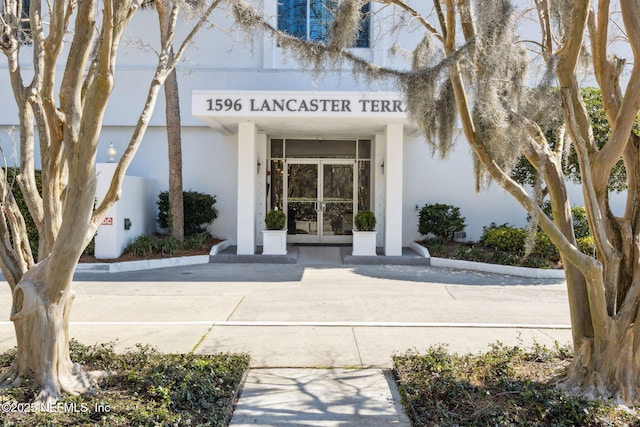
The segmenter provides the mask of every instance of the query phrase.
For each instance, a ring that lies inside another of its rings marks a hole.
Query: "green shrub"
[[[375,214],[371,211],[367,210],[362,210],[357,213],[354,219],[355,228],[359,231],[375,231],[376,221]]]
[[[584,236],[586,237],[578,238],[577,241],[578,247],[580,251],[588,255],[593,256],[595,252],[595,242],[593,236]]]
[[[284,230],[286,222],[286,217],[285,213],[281,210],[271,210],[266,214],[265,219],[265,225],[267,230]]]
[[[500,251],[494,251],[487,257],[486,262],[493,264],[497,264],[506,265],[516,266],[520,264],[520,257],[517,255],[512,253]]]
[[[511,226],[507,224],[498,225],[492,223],[488,226],[483,228],[483,233],[480,240],[481,244],[507,254],[504,258],[505,262],[511,257],[517,258],[525,255],[525,245],[528,234],[528,230],[521,228]],[[536,233],[535,243],[526,263],[529,267],[551,267],[551,262],[559,260],[559,254],[556,247],[545,234],[540,231]]]
[[[524,254],[527,231],[524,229],[511,226],[507,224],[497,225],[495,223],[491,223],[488,227],[483,227],[483,232],[479,243],[497,250],[520,256]]]
[[[211,195],[194,191],[183,191],[184,217],[184,235],[188,236],[202,232],[202,225],[213,222],[218,217],[218,211],[215,207],[216,201],[216,196]],[[158,204],[159,211],[157,220],[160,227],[167,229],[170,228],[170,216],[169,195],[168,191],[159,193]]]
[[[591,233],[587,219],[586,210],[583,206],[577,206],[571,208],[574,232],[576,239],[580,239],[591,235]]]
[[[201,233],[194,234],[186,237],[182,245],[187,249],[198,249],[202,248],[207,245],[209,240],[211,236],[206,232],[199,232]]]
[[[460,232],[464,230],[466,226],[465,218],[461,216],[459,208],[450,205],[436,203],[438,204],[427,204],[420,210],[419,217],[419,223],[418,230],[420,234],[425,235],[432,234],[439,238],[449,241],[453,239],[456,232]]]
[[[182,243],[177,237],[167,236],[159,240],[158,244],[157,249],[160,253],[165,254],[172,255],[178,252],[178,250],[182,248]]]
[[[557,249],[550,239],[547,235],[540,231],[536,235],[536,239],[534,247],[530,255],[550,260],[555,261],[559,260],[559,253]]]
[[[576,239],[578,239],[592,235],[590,229],[587,219],[586,210],[583,206],[575,206],[571,208],[572,221],[575,235]],[[542,205],[542,208],[545,214],[551,219],[553,219],[552,211],[551,210],[551,205],[549,201],[545,201]]]
[[[159,250],[161,239],[154,235],[144,235],[137,238],[125,249],[125,253],[130,253],[136,256],[147,256]]]
[[[449,252],[448,252],[446,247],[442,241],[430,240],[424,240],[424,246],[428,248],[431,257],[443,257],[445,258],[449,256]]]

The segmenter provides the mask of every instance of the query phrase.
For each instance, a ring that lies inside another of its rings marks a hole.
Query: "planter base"
[[[262,255],[287,255],[287,241],[286,243],[287,230],[263,230],[263,248]]]
[[[352,256],[377,256],[376,249],[376,241],[377,231],[353,231],[353,243]]]

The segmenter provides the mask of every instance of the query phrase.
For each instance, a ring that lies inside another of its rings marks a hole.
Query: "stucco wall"
[[[99,226],[96,236],[95,257],[101,259],[118,258],[129,244],[139,236],[154,233],[156,229],[157,208],[154,202],[154,196],[157,192],[157,185],[154,179],[126,176],[123,183],[121,198],[110,210],[103,225]],[[114,162],[106,164],[98,164],[96,168],[98,176],[96,195],[98,202],[102,200],[107,190],[116,165]],[[128,225],[128,230],[125,226],[125,221]]]

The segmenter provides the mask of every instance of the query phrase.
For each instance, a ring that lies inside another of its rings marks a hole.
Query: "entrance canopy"
[[[392,122],[407,123],[406,106],[399,92],[341,92],[241,91],[211,91],[201,90],[192,92],[192,115],[210,126],[226,133],[236,133],[239,122],[253,122],[259,130],[272,134],[305,135],[312,133],[321,133],[325,136],[354,136],[384,131],[386,125]]]
[[[269,191],[274,192],[273,177],[280,173],[290,177],[292,171],[305,174],[307,183],[301,186],[300,182],[282,179],[282,194],[289,198],[285,204],[276,204],[289,211],[296,238],[306,230],[307,235],[315,233],[319,239],[338,243],[350,236],[354,211],[373,209],[378,219],[377,233],[387,256],[402,255],[403,191],[403,154],[405,127],[408,123],[406,107],[400,94],[392,92],[357,92],[193,91],[192,96],[192,115],[213,128],[228,134],[237,135],[237,254],[253,254],[260,239]],[[349,158],[339,155],[349,142],[368,147],[368,154]],[[285,151],[293,149],[296,138],[306,146],[295,156],[287,156]],[[325,150],[321,153],[310,151],[314,140],[323,142]],[[270,142],[282,140],[281,155],[273,152]],[[333,154],[325,152],[328,144],[335,148]],[[357,201],[366,199],[370,202],[362,205]]]

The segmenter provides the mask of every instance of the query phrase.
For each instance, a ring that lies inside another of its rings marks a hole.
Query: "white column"
[[[241,122],[238,128],[238,186],[237,209],[237,254],[250,255],[254,254],[256,246],[255,241],[256,190],[257,166],[257,153],[256,148],[257,130],[254,122]]]
[[[385,242],[384,247],[385,255],[390,256],[402,256],[402,230],[403,182],[403,127],[402,123],[389,123],[386,127],[385,137],[386,135],[384,170],[386,192],[385,196]]]

